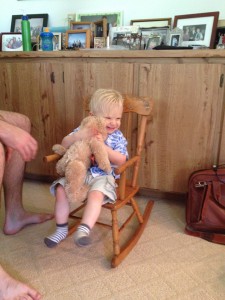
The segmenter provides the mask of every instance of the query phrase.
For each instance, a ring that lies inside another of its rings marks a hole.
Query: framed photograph
[[[48,21],[48,14],[28,14],[29,22],[30,20],[31,35],[31,39],[32,43],[37,43],[38,41],[38,37],[42,31],[43,27],[47,27]],[[17,32],[21,33],[21,23],[22,15],[12,15],[11,28],[10,32]]]
[[[106,41],[105,37],[94,37],[94,48],[102,48],[106,47]]]
[[[155,48],[155,47],[160,45],[161,43],[161,36],[150,36],[147,42],[145,49],[147,50],[151,50]]]
[[[1,33],[0,38],[0,45],[1,51],[23,51],[22,36],[22,34],[20,33],[15,33],[12,32],[8,33]]]
[[[172,18],[157,18],[155,19],[141,19],[131,20],[130,23],[132,25],[136,25],[140,26],[140,30],[142,34],[142,38],[144,46],[144,48],[146,48],[148,39],[153,36],[160,36],[161,38],[161,43],[165,45],[167,37],[169,31],[171,27]]]
[[[195,14],[183,15],[179,15],[175,16],[174,21],[174,25],[172,26],[182,29],[183,33],[183,39],[182,46],[191,46],[198,45],[205,46],[210,48],[214,48],[214,45],[216,36],[216,32],[219,14],[219,12],[210,12],[206,13]]]
[[[67,30],[66,33],[66,48],[69,49],[75,49],[80,48],[78,49],[90,48],[90,41],[91,33],[90,29],[86,29],[82,30]]]
[[[97,37],[102,37],[107,38],[107,18],[105,17],[101,18],[103,19],[94,22],[94,36]]]
[[[53,51],[57,51],[62,49],[62,33],[60,32],[53,32],[54,37],[53,38]]]
[[[122,22],[123,17],[123,13],[121,11],[119,12],[110,12],[96,13],[84,14],[86,13],[81,14],[77,14],[76,19],[76,21],[87,22],[95,22],[100,20],[104,18],[104,17],[107,18],[107,36],[111,27],[120,26],[122,26],[123,20]]]
[[[93,22],[79,22],[71,21],[70,24],[70,29],[73,30],[82,30],[89,29],[93,30]]]
[[[215,42],[214,44],[214,48],[218,48],[216,47],[220,44],[219,48],[220,46],[221,48],[221,38],[223,43],[223,40],[225,40],[225,26],[223,27],[217,27],[216,34]],[[224,46],[225,48],[225,44],[224,42]]]
[[[182,45],[183,39],[183,30],[177,27],[173,29],[168,32],[167,40],[166,44],[173,47],[178,47]]]
[[[140,19],[132,20],[130,21],[130,25],[138,25],[142,28],[151,27],[160,27],[171,26],[172,18],[158,18],[156,19]]]

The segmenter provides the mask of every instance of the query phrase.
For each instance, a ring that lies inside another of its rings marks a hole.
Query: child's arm
[[[112,149],[111,147],[107,146],[104,142],[104,140],[101,134],[98,134],[94,137],[96,137],[96,139],[103,143],[106,148],[108,155],[108,157],[110,161],[113,165],[120,166],[126,162],[127,156],[126,154],[123,154],[118,151]]]
[[[73,143],[82,139],[89,139],[95,135],[96,133],[88,128],[82,128],[64,137],[61,143],[62,146],[68,149]]]
[[[117,165],[118,167],[125,163],[127,158],[126,155],[122,154],[119,152],[112,149],[106,145],[105,146],[107,150],[108,156],[110,161],[113,165]]]

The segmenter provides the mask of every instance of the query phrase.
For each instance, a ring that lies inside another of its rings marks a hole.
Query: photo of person
[[[201,24],[199,25],[183,26],[183,41],[203,41],[205,37],[206,25],[207,24]]]

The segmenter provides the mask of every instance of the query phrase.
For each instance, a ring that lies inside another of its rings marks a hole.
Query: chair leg
[[[143,223],[143,217],[135,200],[133,199],[135,198],[131,198],[130,201],[133,208],[136,214],[139,221],[139,223]]]
[[[114,255],[119,255],[120,253],[119,235],[119,231],[117,215],[117,211],[115,210],[111,210],[112,218],[112,231],[113,245],[113,249]]]
[[[145,210],[143,214],[143,223],[140,223],[133,235],[125,245],[120,249],[120,253],[116,255],[112,258],[111,265],[114,268],[118,266],[122,261],[129,253],[131,251],[138,241],[142,234],[149,218],[152,208],[154,204],[154,201],[150,200],[149,200],[146,206]]]

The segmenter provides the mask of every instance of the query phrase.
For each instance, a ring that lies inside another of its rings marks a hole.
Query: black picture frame
[[[48,14],[30,14],[26,15],[28,16],[30,22],[31,32],[31,39],[32,43],[37,43],[38,41],[37,39],[43,29],[43,27],[47,27],[48,23]],[[21,23],[22,15],[12,15],[11,27],[10,31],[13,32],[21,32]]]

